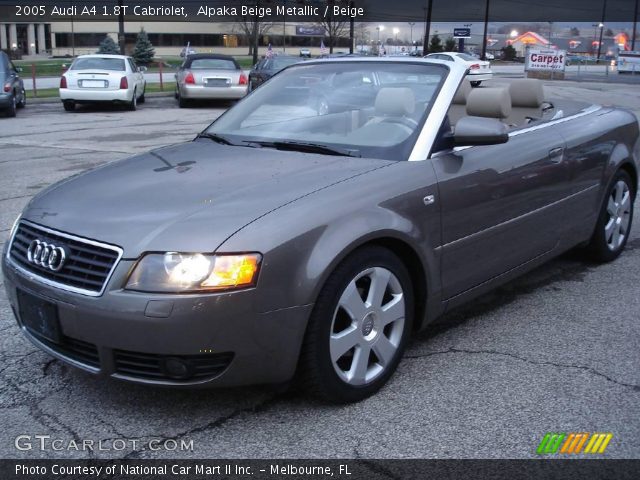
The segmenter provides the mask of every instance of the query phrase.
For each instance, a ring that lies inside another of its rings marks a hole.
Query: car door
[[[506,144],[465,148],[433,156],[433,162],[438,180],[442,227],[442,285],[444,298],[451,298],[525,263],[553,249],[561,238],[564,221],[561,200],[570,193],[570,172],[564,159],[564,140],[551,128],[541,128],[513,135]]]

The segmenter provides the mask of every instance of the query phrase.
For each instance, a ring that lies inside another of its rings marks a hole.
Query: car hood
[[[109,164],[56,184],[34,197],[25,210],[23,218],[54,229],[123,247],[125,258],[135,258],[146,251],[212,252],[231,235],[256,219],[301,197],[341,181],[393,163],[380,160],[329,156],[268,149],[226,146],[202,139],[192,142],[163,148]]]

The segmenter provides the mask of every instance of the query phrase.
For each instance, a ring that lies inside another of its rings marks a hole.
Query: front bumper
[[[179,87],[181,97],[188,99],[240,99],[247,95],[248,88],[246,85],[240,86],[216,87],[206,87],[198,85],[187,85],[181,84]]]
[[[134,262],[123,260],[118,264],[104,294],[99,297],[90,297],[45,285],[18,270],[4,253],[2,265],[9,302],[23,332],[32,343],[63,361],[93,374],[112,377],[138,383],[175,386],[211,386],[224,387],[255,384],[281,383],[290,380],[294,373],[311,305],[261,312],[255,310],[256,289],[227,293],[187,295],[160,295],[125,291],[121,288]],[[56,305],[62,334],[61,343],[54,343],[39,336],[24,326],[20,319],[18,300],[18,290],[44,299]],[[167,359],[177,359],[195,367],[200,374],[178,379],[167,372]]]
[[[494,77],[493,76],[492,72],[487,72],[483,73],[476,73],[478,74],[471,73],[467,74],[466,78],[470,81],[486,81],[490,80]]]
[[[79,103],[108,102],[115,103],[128,103],[132,101],[133,91],[122,89],[117,90],[81,89],[64,89],[59,89],[60,95],[60,99],[63,101],[73,101]]]

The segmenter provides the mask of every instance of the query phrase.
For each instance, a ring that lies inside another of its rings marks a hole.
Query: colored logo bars
[[[578,454],[582,453],[589,454],[603,454],[612,438],[614,434],[610,433],[547,433],[540,443],[537,449],[537,454]]]

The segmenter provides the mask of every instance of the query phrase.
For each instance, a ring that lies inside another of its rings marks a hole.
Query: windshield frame
[[[335,149],[352,150],[365,158],[370,158],[394,161],[404,161],[411,160],[418,140],[422,137],[425,126],[434,112],[434,107],[445,86],[450,81],[451,67],[444,61],[431,61],[427,62],[421,59],[412,60],[392,61],[385,59],[370,59],[352,58],[346,59],[319,60],[296,63],[288,66],[276,73],[272,78],[276,78],[293,69],[332,65],[355,65],[374,70],[377,65],[388,68],[395,64],[399,68],[410,65],[427,68],[437,68],[442,69],[442,75],[412,134],[399,143],[391,146],[365,146],[350,144],[312,141],[314,143]],[[230,109],[224,112],[202,131],[200,135],[212,134],[223,135],[228,138],[237,146],[254,146],[267,138],[261,137],[251,139],[245,137],[244,139],[227,131],[217,131],[214,126],[226,117],[231,111],[242,106],[250,96],[247,96]],[[300,138],[277,138],[276,141],[283,141],[300,142]],[[441,112],[437,112],[438,117]]]

